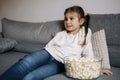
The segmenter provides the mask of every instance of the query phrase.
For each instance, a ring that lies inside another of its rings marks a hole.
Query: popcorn
[[[67,57],[65,60],[66,75],[73,78],[82,79],[93,79],[99,77],[100,73],[101,64],[101,60],[100,59],[92,58],[82,57],[84,58],[71,57]]]

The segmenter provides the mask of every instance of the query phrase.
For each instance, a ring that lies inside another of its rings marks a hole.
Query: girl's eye
[[[70,18],[70,20],[73,20],[75,18]]]
[[[66,18],[65,16],[64,21],[73,20],[75,18],[71,17],[72,18]]]

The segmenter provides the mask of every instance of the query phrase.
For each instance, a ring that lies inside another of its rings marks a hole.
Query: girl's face
[[[80,27],[84,22],[84,19],[82,18],[80,18],[79,14],[75,12],[67,12],[65,15],[64,23],[65,29],[66,29],[68,33],[72,34],[76,34],[78,31],[79,33]]]

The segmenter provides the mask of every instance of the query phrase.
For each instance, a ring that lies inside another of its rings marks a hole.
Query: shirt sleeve
[[[59,33],[56,33],[54,37],[52,37],[54,38],[50,40],[45,47],[49,47],[54,45],[55,44],[57,40],[59,40],[61,36],[61,32],[57,32]]]
[[[93,50],[91,40],[91,36],[92,34],[91,29],[88,29],[88,33],[86,39],[86,44],[83,48],[82,55],[83,53],[83,57],[92,57],[90,58],[94,57],[93,52]]]

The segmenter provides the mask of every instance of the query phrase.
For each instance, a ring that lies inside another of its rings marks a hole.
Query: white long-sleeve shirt
[[[87,57],[93,57],[93,53],[91,41],[91,34],[92,34],[90,29],[88,29],[88,33],[86,39],[86,45],[82,46],[84,45],[82,45],[84,41],[84,37],[85,33],[84,27],[82,27],[77,34],[69,34],[65,31],[58,32],[54,38],[45,46],[45,48],[56,60],[61,62],[64,63],[64,58],[70,56],[84,57],[82,56]]]

